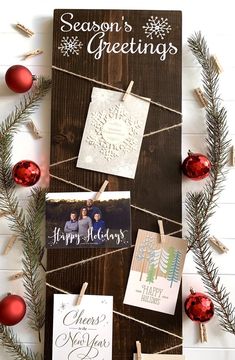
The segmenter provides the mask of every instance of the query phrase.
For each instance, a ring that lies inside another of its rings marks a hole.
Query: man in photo
[[[67,233],[77,234],[78,232],[78,224],[77,213],[74,211],[73,210],[70,214],[70,220],[68,221],[66,221],[64,228],[64,232]]]
[[[97,244],[103,244],[104,242],[104,236],[106,229],[106,225],[104,221],[104,220],[101,219],[101,214],[96,212],[94,215],[93,222],[93,234],[94,242]]]
[[[94,222],[94,217],[95,213],[101,215],[101,210],[97,207],[94,205],[94,201],[92,199],[88,199],[86,202],[87,211],[87,215],[91,218],[92,222]]]
[[[84,207],[80,209],[80,213],[78,221],[79,233],[80,240],[83,242],[88,242],[88,231],[91,227],[92,229],[92,223],[91,219],[88,215],[87,209],[88,208]]]

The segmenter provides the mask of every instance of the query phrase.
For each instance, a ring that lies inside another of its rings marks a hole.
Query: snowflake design
[[[91,113],[91,129],[86,139],[86,141],[100,152],[104,157],[108,161],[130,152],[137,150],[139,132],[141,127],[138,120],[132,118],[129,112],[121,105],[115,105],[110,107],[106,110]]]
[[[168,24],[168,19],[166,18],[160,18],[152,16],[151,16],[146,23],[146,25],[142,27],[145,29],[145,33],[147,38],[153,39],[153,36],[157,36],[155,37],[160,38],[163,40],[168,33],[172,30],[171,25]]]
[[[68,57],[71,55],[75,55],[73,54],[79,55],[80,51],[82,48],[83,47],[83,43],[81,42],[77,36],[71,36],[73,37],[65,36],[61,40],[60,46],[58,47],[63,55]]]

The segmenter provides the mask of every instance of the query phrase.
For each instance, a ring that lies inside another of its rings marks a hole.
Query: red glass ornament
[[[214,314],[214,306],[212,300],[206,295],[202,293],[191,290],[191,294],[186,298],[184,306],[185,306],[185,311],[188,317],[193,321],[200,322],[200,323],[209,321],[213,316]]]
[[[7,295],[0,303],[0,323],[7,326],[11,326],[15,325],[21,321],[25,315],[26,311],[26,304],[23,298],[17,295]]]
[[[24,66],[20,65],[12,65],[7,71],[5,76],[5,80],[8,87],[13,91],[17,93],[23,93],[27,91],[31,88],[33,83],[34,77],[30,71]]]
[[[40,177],[41,172],[39,166],[34,162],[30,160],[23,160],[17,163],[16,163],[12,171],[13,178],[16,183],[23,186],[32,186],[37,183]]]
[[[193,180],[200,180],[206,178],[209,174],[211,168],[211,164],[209,160],[205,155],[198,153],[193,153],[189,151],[188,156],[183,162],[182,167],[183,173],[188,177]]]

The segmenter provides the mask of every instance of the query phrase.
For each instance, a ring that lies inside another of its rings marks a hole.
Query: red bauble
[[[25,315],[26,311],[26,306],[25,302],[23,298],[17,295],[7,295],[0,303],[0,324],[6,325],[7,326],[11,326],[15,325],[21,321]]]
[[[13,91],[17,93],[23,93],[29,90],[32,86],[34,78],[32,74],[25,66],[19,65],[14,65],[9,68],[6,73],[5,78],[6,83],[9,88]]]
[[[15,164],[15,165],[12,171],[13,178],[16,183],[23,186],[31,186],[35,184],[36,184],[40,177],[41,172],[39,166],[34,162],[30,160],[23,160]]]
[[[200,323],[209,321],[213,316],[214,314],[214,306],[210,298],[206,295],[202,293],[192,291],[190,295],[186,298],[184,306],[185,306],[185,311],[188,317],[193,321],[200,322]]]
[[[183,161],[182,168],[184,174],[188,177],[193,180],[200,180],[207,177],[209,174],[211,168],[211,164],[208,158],[204,155],[199,153],[195,153],[189,152],[187,158]]]

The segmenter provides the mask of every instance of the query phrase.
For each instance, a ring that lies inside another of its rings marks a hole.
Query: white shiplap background
[[[29,67],[34,74],[51,75],[52,19],[54,8],[101,8],[182,10],[183,14],[183,132],[182,157],[186,156],[188,149],[200,152],[205,152],[205,129],[204,112],[197,104],[192,94],[192,90],[200,84],[200,68],[186,47],[187,38],[195,31],[201,30],[207,40],[211,50],[217,55],[224,69],[221,75],[221,94],[228,112],[228,123],[231,136],[235,142],[235,93],[234,89],[235,75],[234,39],[235,28],[234,23],[233,3],[229,0],[220,1],[184,0],[147,0],[143,2],[131,0],[121,0],[117,3],[112,3],[107,0],[88,0],[84,3],[73,0],[55,0],[34,2],[29,0],[16,1],[8,0],[0,4],[0,103],[1,119],[5,118],[19,100],[19,96],[7,89],[4,80],[5,73],[9,66],[16,64],[23,64]],[[219,254],[214,252],[216,262],[219,267],[222,281],[231,293],[231,299],[235,305],[235,269],[234,265],[235,247],[235,232],[234,225],[235,203],[235,168],[230,168],[225,190],[220,198],[219,206],[211,223],[211,233],[219,237],[230,250],[228,254]],[[220,331],[216,317],[207,324],[208,335],[208,343],[202,344],[198,342],[198,327],[183,315],[184,350],[187,360],[235,360],[235,336]],[[40,185],[46,184],[48,180],[46,173],[49,161],[50,117],[50,96],[48,95],[37,112],[32,117],[44,137],[40,140],[34,140],[25,127],[15,137],[13,147],[13,163],[25,158],[35,160],[41,167],[43,174]],[[15,246],[6,258],[1,254],[11,234],[6,220],[0,218],[0,297],[10,291],[24,295],[21,280],[9,281],[9,276],[21,269],[21,256],[20,243]],[[191,253],[186,260],[183,279],[183,299],[188,294],[190,285],[199,290],[203,290],[202,282],[196,272]],[[42,346],[37,343],[37,338],[28,327],[25,320],[14,328],[24,343],[30,346],[35,350],[40,350]],[[32,38],[26,38],[14,30],[12,25],[19,21],[36,32]],[[204,183],[189,181],[183,178],[183,217],[184,209],[185,193],[189,190],[198,190]],[[43,55],[23,61],[22,55],[35,48],[40,48],[44,51]],[[11,358],[0,348],[0,360],[8,360]],[[27,195],[27,190],[19,188],[19,197],[23,200]]]

